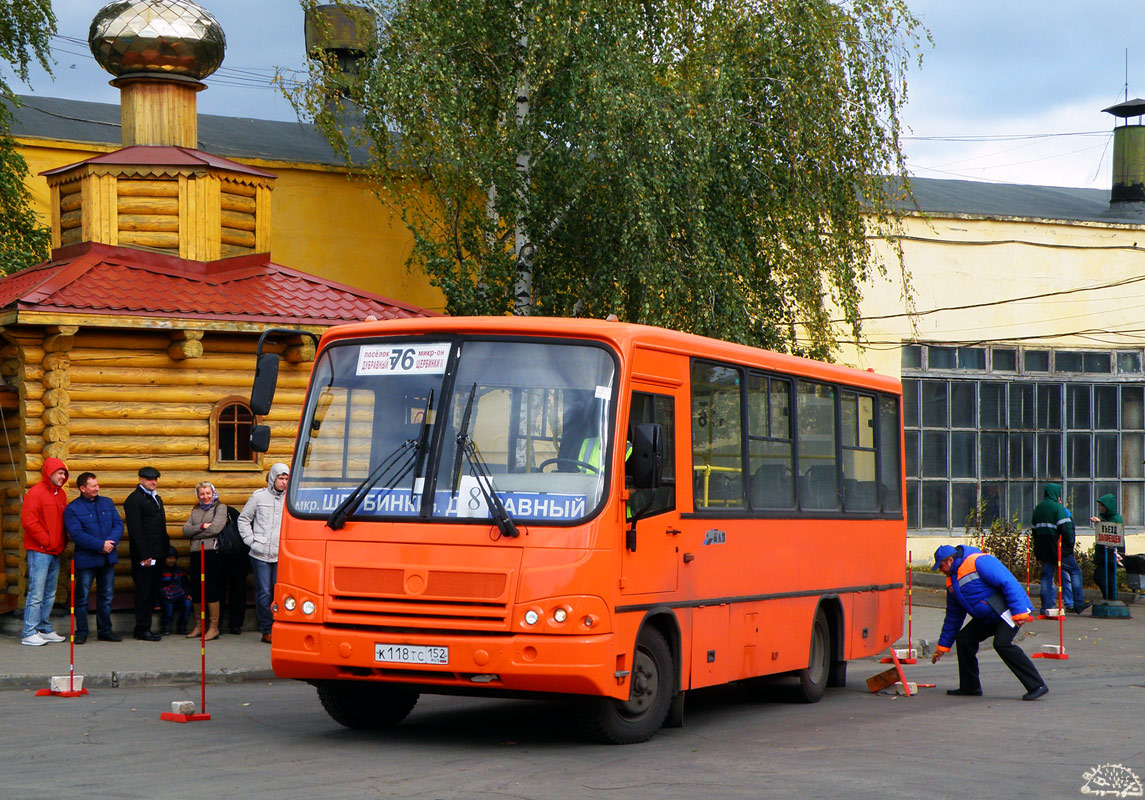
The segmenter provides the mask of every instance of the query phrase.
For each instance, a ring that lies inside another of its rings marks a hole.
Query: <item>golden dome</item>
[[[216,71],[223,61],[226,47],[225,36],[221,26],[212,14],[190,0],[114,0],[98,11],[93,20],[89,33],[89,46],[98,63],[115,77],[131,75],[179,76],[200,81]]]

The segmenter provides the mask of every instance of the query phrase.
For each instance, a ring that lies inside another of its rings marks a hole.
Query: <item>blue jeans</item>
[[[99,635],[112,633],[112,627],[110,614],[114,588],[114,565],[109,564],[102,566],[76,569],[75,601],[75,634],[85,636],[89,634],[88,616],[89,594],[93,579],[96,584],[96,610],[97,628]]]
[[[48,554],[33,550],[27,550],[27,591],[25,602],[24,620],[22,637],[26,638],[37,632],[48,633],[54,630],[49,620],[55,597],[59,571],[59,556]]]
[[[1066,603],[1069,607],[1078,606],[1084,602],[1084,589],[1081,569],[1074,556],[1071,554],[1062,556],[1063,590],[1064,598],[1069,598],[1072,594],[1072,602]]]
[[[192,609],[192,599],[185,595],[175,599],[161,598],[161,614],[160,621],[162,634],[167,634],[171,632],[173,622],[177,633],[186,633],[186,629]]]
[[[257,559],[252,556],[250,560],[254,577],[255,607],[259,630],[264,635],[269,635],[272,629],[273,617],[270,607],[272,601],[277,572],[277,562],[268,562]]]
[[[1042,610],[1057,608],[1057,602],[1055,589],[1057,565],[1054,561],[1042,561],[1041,566],[1041,571],[1040,593]],[[1069,608],[1073,606],[1073,593],[1071,576],[1066,565],[1067,557],[1073,564],[1073,568],[1078,570],[1077,579],[1080,586],[1080,571],[1072,556],[1067,556],[1062,558],[1062,570],[1063,574],[1062,587],[1062,600],[1064,608]]]

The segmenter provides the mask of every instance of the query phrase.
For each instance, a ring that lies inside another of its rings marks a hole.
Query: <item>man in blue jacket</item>
[[[956,642],[959,671],[959,688],[948,690],[947,695],[964,696],[982,696],[977,655],[980,642],[993,636],[993,648],[1026,689],[1023,700],[1036,700],[1048,693],[1048,688],[1030,659],[1013,640],[1020,626],[1031,619],[1033,609],[1029,598],[1017,580],[997,558],[970,546],[941,545],[935,552],[934,570],[941,570],[947,577],[947,608],[942,631],[931,663],[937,663]],[[972,619],[962,628],[967,613]]]
[[[78,475],[76,483],[80,496],[70,502],[64,511],[64,526],[71,540],[75,543],[74,559],[76,573],[74,644],[84,644],[88,637],[88,598],[92,580],[96,583],[97,624],[98,640],[118,642],[123,638],[112,630],[110,614],[114,587],[114,566],[118,560],[116,548],[123,534],[123,523],[113,501],[99,495],[100,488],[96,476],[89,471]]]

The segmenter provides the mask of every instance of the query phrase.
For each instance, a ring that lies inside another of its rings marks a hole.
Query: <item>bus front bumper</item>
[[[420,685],[427,692],[438,686],[443,693],[530,692],[583,694],[628,697],[628,687],[623,658],[618,659],[612,633],[589,636],[534,635],[466,636],[326,628],[320,625],[274,621],[271,660],[276,676],[304,680],[380,680]],[[447,664],[415,663],[419,661],[438,660],[446,654]],[[389,660],[396,657],[407,659],[407,663]]]

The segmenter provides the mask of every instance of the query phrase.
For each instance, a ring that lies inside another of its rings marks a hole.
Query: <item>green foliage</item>
[[[9,274],[46,260],[50,254],[50,230],[40,225],[36,215],[31,206],[31,196],[27,190],[25,180],[28,174],[27,164],[15,148],[15,144],[10,137],[4,136],[0,138],[0,273]]]
[[[40,224],[31,206],[31,197],[26,188],[27,164],[10,136],[11,108],[18,102],[11,87],[0,72],[0,273],[8,274],[47,259],[50,254],[50,231]],[[0,59],[7,63],[21,80],[27,82],[30,64],[37,62],[50,72],[50,40],[56,29],[56,20],[49,0],[0,0]]]
[[[859,336],[861,287],[885,269],[872,255],[870,239],[889,232],[896,219],[883,176],[904,174],[897,115],[906,97],[905,72],[920,29],[903,0],[774,0],[456,0],[446,5],[428,0],[364,0],[380,14],[379,35],[356,80],[340,79],[329,62],[313,61],[309,82],[290,96],[302,118],[313,118],[343,154],[351,141],[370,147],[372,163],[360,165],[392,202],[416,238],[412,259],[443,290],[452,314],[534,313],[619,318],[818,356],[829,355],[838,334],[830,318],[840,312],[850,335]],[[531,276],[531,291],[514,296],[522,275]],[[361,112],[347,127],[345,107]]]
[[[1020,582],[1040,580],[1040,565],[1029,552],[1031,543],[1016,514],[1008,519],[991,514],[988,500],[983,498],[967,516],[965,523],[966,539],[977,548],[998,558]]]

